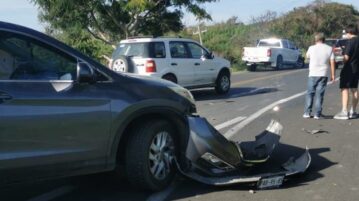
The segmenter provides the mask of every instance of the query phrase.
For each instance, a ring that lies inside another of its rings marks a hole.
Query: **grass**
[[[233,63],[232,66],[232,72],[237,72],[244,71],[248,68],[247,67],[244,63]]]

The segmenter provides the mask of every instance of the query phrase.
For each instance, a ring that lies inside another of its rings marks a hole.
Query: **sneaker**
[[[311,117],[309,114],[305,113],[303,114],[303,118],[305,118],[306,119]]]
[[[352,119],[358,118],[358,113],[351,111],[349,114],[349,118]]]
[[[332,118],[336,119],[343,120],[348,120],[349,119],[348,114],[347,112],[342,111],[338,113]]]

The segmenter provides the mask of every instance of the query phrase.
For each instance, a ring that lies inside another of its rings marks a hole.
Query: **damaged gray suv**
[[[158,190],[166,186],[171,180],[174,174],[174,170],[170,163],[175,154],[180,155],[180,146],[184,146],[185,136],[187,137],[186,116],[196,111],[193,98],[189,91],[169,81],[114,72],[62,43],[46,35],[30,29],[12,24],[0,22],[0,185],[58,177],[92,173],[117,169],[128,177],[129,181],[137,186],[154,190]]]

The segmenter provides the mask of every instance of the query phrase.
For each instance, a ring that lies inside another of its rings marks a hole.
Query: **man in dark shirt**
[[[342,70],[340,74],[340,86],[342,98],[342,111],[334,116],[335,119],[341,119],[345,120],[351,118],[356,118],[359,116],[356,112],[356,107],[358,103],[358,90],[359,68],[359,38],[357,37],[358,31],[357,26],[352,25],[347,28],[346,32],[349,39],[347,43],[346,48],[344,52],[344,65]],[[349,92],[350,90],[352,94],[352,104],[350,110],[348,114]]]

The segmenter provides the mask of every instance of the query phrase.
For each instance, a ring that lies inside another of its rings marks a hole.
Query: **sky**
[[[278,14],[285,13],[296,7],[304,6],[313,1],[311,0],[220,0],[214,3],[204,4],[204,8],[211,14],[213,21],[209,23],[225,21],[232,16],[237,16],[239,20],[245,23],[249,22],[251,18],[262,14],[269,10],[277,12]],[[38,10],[36,6],[28,0],[0,0],[0,21],[9,22],[26,26],[40,31],[44,31],[44,28],[37,18],[38,14]],[[195,25],[197,22],[193,16],[185,12],[183,19],[184,25]],[[336,2],[353,5],[358,11],[359,7],[359,0],[336,0]]]

